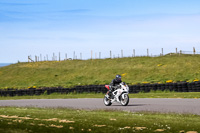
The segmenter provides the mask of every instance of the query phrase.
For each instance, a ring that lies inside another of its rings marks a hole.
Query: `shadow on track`
[[[147,104],[127,104],[129,105],[125,106],[124,107],[131,106],[145,106]],[[119,104],[120,105],[110,105],[113,106],[122,106],[123,107],[123,106]]]

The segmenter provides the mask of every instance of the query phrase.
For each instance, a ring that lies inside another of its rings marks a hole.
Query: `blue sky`
[[[14,63],[18,61],[27,61],[27,55],[38,56],[42,53],[42,57],[47,54],[51,57],[54,52],[57,56],[60,51],[62,60],[67,52],[69,58],[73,56],[74,50],[79,59],[81,52],[83,58],[86,59],[90,58],[92,49],[93,53],[93,57],[95,57],[95,53],[101,52],[101,57],[109,57],[111,49],[113,55],[118,56],[123,48],[124,56],[131,56],[134,48],[137,55],[145,55],[147,47],[150,54],[156,55],[160,54],[162,48],[164,48],[164,54],[171,52],[175,52],[175,48],[185,51],[192,51],[193,47],[195,47],[196,51],[200,51],[200,0],[115,0],[48,0],[0,0],[0,62],[9,62]]]

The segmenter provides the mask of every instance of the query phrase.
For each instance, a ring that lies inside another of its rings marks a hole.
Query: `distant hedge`
[[[77,86],[73,88],[52,87],[47,87],[41,88],[35,89],[37,88],[21,89],[15,89],[9,88],[4,90],[0,90],[0,96],[17,96],[32,95],[51,94],[56,92],[57,93],[67,94],[70,93],[85,93],[83,92],[89,93],[93,92],[94,93],[106,93],[107,91],[107,90],[104,85],[89,85],[85,86]],[[165,91],[166,90],[178,92],[200,92],[200,81],[196,82],[190,82],[192,83],[185,82],[171,83],[161,84],[155,83],[157,84],[147,84],[133,85],[129,85],[129,93],[149,92],[152,90],[156,91],[157,90]]]

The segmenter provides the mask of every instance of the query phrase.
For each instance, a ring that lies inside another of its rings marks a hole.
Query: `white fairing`
[[[121,96],[122,94],[122,99],[126,98],[125,97],[124,95],[127,94],[127,96],[129,92],[129,88],[128,85],[121,83],[120,84],[121,87],[113,92],[113,94],[115,97],[116,98],[111,101],[112,103],[116,101],[119,102],[121,102],[119,100],[119,96]]]
[[[118,89],[114,91],[114,93],[117,92],[117,96],[120,96],[121,94],[126,92],[127,94],[129,91],[129,87],[126,85],[122,85],[124,84],[120,83],[121,88]]]
[[[129,102],[129,98],[128,93],[129,93],[129,89],[128,85],[127,85],[123,82],[119,84],[120,87],[116,90],[113,92],[112,93],[114,97],[110,97],[107,92],[106,96],[105,94],[104,100],[104,104],[107,106],[109,106],[114,102],[118,102],[122,104],[120,105],[127,106]]]
[[[123,91],[121,92],[125,92],[129,93],[129,89],[128,85],[125,84],[124,86],[121,82],[120,84],[121,86],[121,88],[117,89]]]

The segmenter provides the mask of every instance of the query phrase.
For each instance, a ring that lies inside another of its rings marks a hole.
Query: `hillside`
[[[164,83],[169,80],[172,80],[173,82],[182,81],[187,81],[191,82],[196,79],[200,79],[200,55],[180,55],[182,56],[175,55],[171,56],[168,55],[160,57],[141,57],[112,59],[80,60],[70,60],[58,62],[58,61],[41,62],[25,63],[19,63],[0,68],[0,88],[5,88],[9,87],[16,88],[26,88],[31,86],[42,87],[49,87],[58,86],[69,87],[77,85],[100,84],[108,84],[114,78],[116,74],[120,74],[124,77],[121,79],[129,84],[145,83],[143,82],[157,83],[159,82]]]

